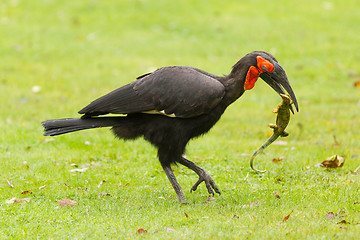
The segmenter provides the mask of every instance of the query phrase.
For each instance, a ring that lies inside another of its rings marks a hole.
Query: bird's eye
[[[274,71],[274,65],[267,60],[260,56],[257,56],[257,66],[260,71],[266,72],[270,72],[270,73]]]

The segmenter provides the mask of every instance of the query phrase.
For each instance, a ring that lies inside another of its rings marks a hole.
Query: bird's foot
[[[199,178],[197,182],[193,185],[190,191],[191,192],[196,190],[200,183],[205,182],[209,195],[210,194],[214,195],[214,191],[213,190],[220,195],[221,193],[220,191],[213,180],[211,177],[209,177],[211,176],[204,171],[203,172],[199,174]]]

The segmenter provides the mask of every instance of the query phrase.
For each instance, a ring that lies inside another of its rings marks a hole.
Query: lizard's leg
[[[282,137],[287,137],[289,134],[287,132],[283,131],[280,135]]]
[[[275,129],[277,129],[277,125],[275,124],[268,124],[268,127]]]

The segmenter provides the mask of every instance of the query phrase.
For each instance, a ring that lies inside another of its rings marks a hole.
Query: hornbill
[[[193,170],[199,177],[198,181],[193,185],[190,191],[195,191],[200,183],[204,181],[209,194],[221,193],[211,177],[201,168],[183,156],[186,146],[190,139],[206,133],[220,118],[228,106],[241,96],[245,91],[253,88],[259,76],[278,93],[284,93],[285,89],[292,99],[296,109],[298,112],[298,104],[295,95],[283,69],[272,55],[263,51],[255,51],[241,58],[233,67],[229,75],[223,76],[217,76],[196,68],[187,66],[167,66],[141,76],[135,81],[121,87],[95,100],[77,113],[82,114],[81,118],[56,119],[42,122],[45,129],[44,136],[52,136],[85,129],[104,127],[112,127],[112,131],[118,138],[127,140],[142,137],[157,147],[159,160],[164,171],[175,191],[180,202],[186,203],[186,199],[181,188],[171,168],[171,164],[179,163]],[[107,114],[122,114],[121,116],[99,117]]]

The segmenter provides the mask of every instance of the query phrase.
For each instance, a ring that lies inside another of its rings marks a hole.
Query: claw
[[[202,183],[204,181],[208,191],[208,193],[214,196],[215,194],[213,190],[214,189],[217,194],[221,195],[221,193],[220,191],[213,180],[212,179],[205,171],[204,173],[199,175],[199,177],[198,181],[194,184],[190,190],[190,192],[195,191],[201,182]]]

